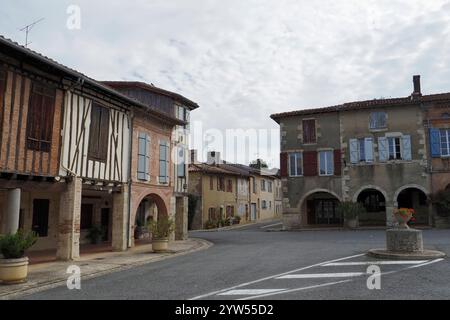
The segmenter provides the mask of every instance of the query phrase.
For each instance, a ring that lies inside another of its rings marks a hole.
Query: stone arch
[[[378,191],[384,196],[386,203],[390,200],[385,190],[375,185],[365,185],[357,190],[354,194],[351,201],[356,202],[358,198],[361,193],[362,192],[369,189],[373,189]]]
[[[151,220],[156,220],[163,216],[168,217],[168,208],[165,201],[159,194],[153,192],[149,192],[151,193],[144,194],[139,198],[139,202],[136,203],[131,214],[130,226],[132,231],[131,235],[132,239],[148,239],[150,235],[149,236],[148,229],[144,226]]]
[[[341,202],[341,198],[337,193],[327,189],[321,188],[317,188],[305,193],[299,202],[298,209],[300,221],[301,225],[321,225],[325,226],[327,225],[331,226],[342,225],[342,219],[339,215],[337,209],[338,202]]]
[[[304,201],[311,195],[315,193],[319,193],[323,192],[324,193],[328,193],[332,195],[340,201],[342,201],[342,198],[336,193],[330,190],[322,188],[316,188],[304,194],[300,199],[300,200],[297,205],[297,208],[301,208]]]
[[[394,193],[394,197],[392,199],[394,206],[397,206],[397,200],[400,193],[405,190],[408,189],[413,188],[411,189],[416,189],[421,190],[429,199],[430,194],[426,188],[420,185],[416,184],[408,184],[396,189],[398,190]]]

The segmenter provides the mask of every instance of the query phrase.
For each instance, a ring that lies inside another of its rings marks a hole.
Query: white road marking
[[[345,273],[328,273],[308,274],[290,274],[275,278],[276,279],[304,279],[323,278],[339,278],[356,277],[364,275],[366,275],[366,273],[362,272],[349,272]]]
[[[348,266],[369,265],[392,265],[413,264],[419,264],[424,263],[430,261],[428,260],[392,260],[388,261],[371,261],[349,262],[337,262],[329,263],[322,265],[322,267],[335,266]]]
[[[305,290],[334,285],[352,281],[352,280],[348,279],[350,280],[343,280],[335,282],[331,282],[323,284],[316,285],[286,290],[277,292],[259,295],[242,298],[241,298],[237,300],[245,300],[258,299],[264,297],[272,296],[274,295],[290,293]]]
[[[236,290],[232,290],[228,291],[218,294],[219,295],[261,295],[269,293],[271,293],[279,291],[284,291],[288,289],[238,289]]]
[[[445,260],[442,258],[438,258],[440,259],[437,259],[430,261],[417,265],[415,265],[408,267],[408,269],[415,268],[431,264]]]
[[[280,225],[284,224],[281,222],[279,223],[277,223],[269,225],[263,226],[261,227],[262,229],[271,227]]]
[[[264,281],[276,278],[290,273],[299,272],[308,269],[323,265],[324,264],[345,260],[358,257],[363,256],[366,254],[364,252],[363,254],[359,254],[346,257],[327,261],[304,267],[279,274],[270,276],[249,282],[244,283],[234,286],[220,290],[219,290],[198,296],[194,297],[188,300],[196,300],[207,297],[219,294],[219,293],[246,286]]]

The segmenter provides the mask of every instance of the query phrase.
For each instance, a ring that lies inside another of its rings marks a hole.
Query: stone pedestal
[[[386,231],[386,243],[388,251],[397,252],[423,252],[423,244],[422,231],[414,229],[391,229]]]
[[[7,234],[13,234],[17,232],[19,227],[19,223],[21,196],[21,189],[12,189],[8,190],[7,197],[7,203],[5,215],[4,229],[2,233]]]

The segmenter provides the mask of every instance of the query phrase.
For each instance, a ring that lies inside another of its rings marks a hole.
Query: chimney
[[[414,75],[413,78],[414,90],[412,94],[411,93],[412,98],[414,98],[422,96],[421,90],[420,79],[420,75]]]
[[[215,151],[211,151],[207,153],[207,163],[210,164],[222,164],[222,161],[220,156],[220,152]]]
[[[196,164],[200,163],[198,161],[198,151],[196,149],[192,149],[191,151],[190,149],[190,163],[192,164]]]

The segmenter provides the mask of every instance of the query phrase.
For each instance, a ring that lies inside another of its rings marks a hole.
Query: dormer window
[[[369,125],[370,129],[374,130],[379,129],[383,129],[387,128],[387,116],[386,112],[374,112],[370,113]]]

